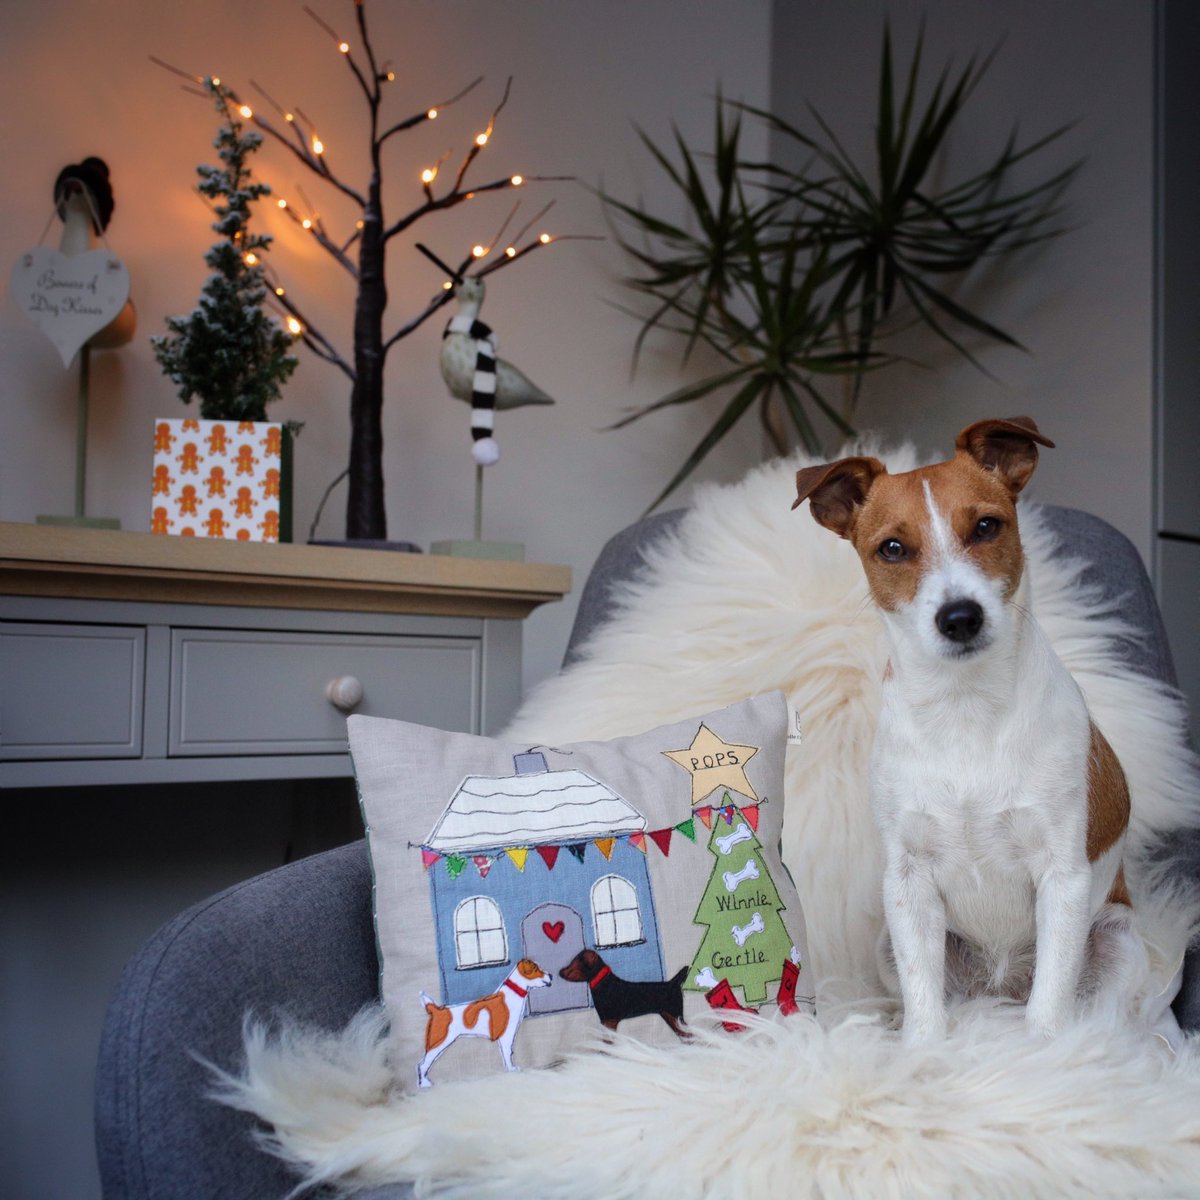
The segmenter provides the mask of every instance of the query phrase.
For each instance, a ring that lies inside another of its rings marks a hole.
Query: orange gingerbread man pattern
[[[280,540],[283,426],[276,423],[213,421],[188,418],[156,420],[154,427],[154,456],[150,532],[164,535],[208,537],[245,541],[272,542]]]

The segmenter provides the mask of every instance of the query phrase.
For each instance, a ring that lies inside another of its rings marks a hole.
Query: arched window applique
[[[591,904],[596,947],[610,947],[636,944],[644,941],[642,921],[636,890],[628,880],[616,875],[607,875],[600,878],[591,889]]]
[[[474,896],[461,901],[454,911],[454,923],[457,969],[468,969],[508,962],[507,938],[500,909],[494,901],[484,896]]]

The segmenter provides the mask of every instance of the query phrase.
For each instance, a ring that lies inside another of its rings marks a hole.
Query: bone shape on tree
[[[729,871],[723,872],[723,878],[727,891],[734,892],[742,881],[757,880],[760,876],[756,859],[749,859],[742,869],[736,873]]]
[[[740,948],[753,934],[765,932],[765,924],[761,912],[756,911],[750,921],[744,926],[733,925],[731,931],[732,937]]]
[[[729,834],[713,839],[723,855],[728,855],[734,846],[744,841],[752,839],[753,835],[746,823],[740,822],[736,829]]]
[[[713,972],[711,966],[705,966],[695,977],[695,984],[699,987],[705,990],[710,990],[718,985],[719,981]]]

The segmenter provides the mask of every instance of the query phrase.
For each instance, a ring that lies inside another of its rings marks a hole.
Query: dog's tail
[[[421,1002],[427,1012],[432,1008],[440,1007],[431,997],[422,990],[419,994]]]
[[[683,966],[668,982],[673,986],[680,986],[687,975],[690,968],[689,966]]]

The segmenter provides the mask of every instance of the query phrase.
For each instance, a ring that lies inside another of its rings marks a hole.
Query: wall
[[[926,78],[932,78],[950,55],[959,66],[1001,44],[995,61],[967,107],[946,165],[946,179],[982,165],[1001,148],[1014,123],[1030,141],[1072,121],[1078,124],[1040,159],[1047,176],[1076,157],[1086,159],[1070,192],[1069,232],[1059,240],[1023,255],[963,297],[979,301],[985,315],[1024,343],[1029,353],[971,342],[991,376],[924,339],[896,343],[935,369],[896,367],[868,378],[860,410],[860,423],[895,438],[908,435],[929,451],[947,452],[957,429],[979,417],[1031,413],[1059,448],[1046,453],[1031,491],[1040,499],[1090,509],[1119,527],[1149,560],[1152,533],[1153,427],[1153,4],[1111,0],[987,0],[859,0],[855,4],[776,3],[772,72],[775,111],[800,121],[807,98],[824,114],[856,155],[871,147],[881,34],[885,13],[890,15],[898,65],[906,66],[922,19],[926,19]]]
[[[35,5],[5,5],[0,21],[7,177],[0,260],[8,265],[37,241],[51,215],[52,183],[62,165],[96,153],[109,162],[118,206],[107,239],[130,270],[141,325],[134,344],[94,356],[87,509],[90,514],[120,517],[124,529],[147,529],[150,433],[154,417],[187,413],[153,360],[147,337],[163,330],[164,316],[192,310],[206,274],[201,255],[213,240],[208,212],[193,190],[196,163],[211,160],[216,118],[209,105],[147,59],[152,53],[195,74],[218,74],[259,104],[249,80],[316,120],[332,169],[356,183],[365,178],[363,99],[331,40],[292,0],[182,5],[133,0],[118,5],[49,0]],[[486,82],[438,118],[395,140],[386,154],[389,211],[396,215],[421,201],[418,171],[451,146],[462,154],[513,76],[513,93],[473,177],[481,181],[513,173],[573,175],[578,182],[532,186],[521,194],[520,224],[551,198],[558,202],[542,224],[553,233],[605,234],[605,219],[593,188],[670,203],[632,122],[661,141],[673,120],[693,143],[709,135],[713,91],[765,104],[771,11],[767,0],[682,10],[668,1],[598,5],[579,0],[529,0],[504,6],[476,0],[407,0],[368,6],[377,51],[397,72],[392,113],[403,117],[447,98],[479,74]],[[569,563],[579,585],[604,540],[641,513],[702,433],[703,406],[662,414],[620,432],[601,432],[630,406],[652,401],[681,382],[676,345],[653,346],[635,380],[628,375],[636,323],[612,306],[630,298],[617,281],[627,265],[610,241],[562,243],[492,277],[483,314],[509,357],[559,400],[557,407],[502,415],[497,429],[505,457],[487,476],[484,537],[525,542],[530,560]],[[442,316],[399,345],[389,358],[384,421],[389,535],[422,543],[471,534],[474,478],[466,406],[448,398],[437,368]],[[0,520],[25,521],[72,507],[76,374],[63,369],[50,343],[6,300],[0,312]],[[348,451],[348,383],[336,369],[301,349],[301,365],[271,415],[306,422],[297,449],[297,526],[306,532],[325,487],[345,465]],[[351,281],[311,239],[275,211],[263,219],[278,239],[270,260],[311,321],[349,352],[353,296]],[[419,239],[455,259],[497,231],[511,203],[507,192],[419,224]],[[356,213],[282,149],[268,145],[255,164],[260,176],[295,203],[299,183],[333,231],[351,231]],[[390,327],[421,310],[442,278],[402,237],[389,250]],[[536,612],[526,627],[525,682],[550,674],[560,660],[576,601]],[[702,475],[734,479],[759,455],[758,433],[750,426],[715,455]],[[353,42],[351,4],[322,0],[317,11]],[[341,537],[344,488],[326,508],[318,536]],[[45,240],[56,246],[60,227],[55,220]]]

